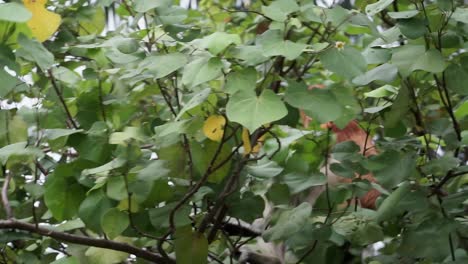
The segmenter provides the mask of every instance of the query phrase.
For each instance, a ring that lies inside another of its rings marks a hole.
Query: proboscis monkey
[[[257,244],[251,248],[247,247],[242,251],[238,262],[243,263],[259,264],[268,263],[281,264],[285,263],[285,246],[282,244],[266,243],[259,237]],[[346,125],[342,130],[331,122],[322,125],[323,128],[331,129],[336,138],[336,143],[351,141],[355,142],[360,148],[362,153],[366,156],[375,155],[377,152],[371,138],[364,129],[361,128],[355,119]],[[376,201],[380,194],[377,190],[373,189],[360,198],[359,196],[359,203],[362,208],[375,209]],[[315,201],[321,194],[325,190],[325,186],[311,187],[305,201],[314,205]],[[327,168],[328,182],[329,186],[334,186],[340,183],[352,182],[352,179],[340,177],[334,174]],[[308,127],[309,123],[312,119],[301,110],[300,113],[304,127]],[[372,174],[358,176],[361,178],[366,179],[371,182],[377,182]],[[270,215],[273,209],[267,207],[264,216]],[[324,85],[312,85],[308,89],[320,88],[324,88]],[[338,162],[329,157],[328,165]],[[266,223],[260,224],[260,229],[264,228]]]

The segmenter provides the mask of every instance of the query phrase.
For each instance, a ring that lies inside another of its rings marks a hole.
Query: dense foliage
[[[319,6],[308,0],[252,1],[251,5],[235,8],[234,1],[202,0],[196,10],[185,10],[172,0],[101,1],[25,0],[0,4],[0,160],[1,166],[0,263],[174,263],[235,263],[239,247],[257,241],[254,235],[236,231],[236,223],[249,223],[262,216],[266,200],[276,208],[263,235],[264,240],[286,243],[288,259],[303,263],[324,263],[361,262],[363,248],[380,240],[386,244],[379,254],[368,259],[380,263],[467,263],[468,149],[468,10],[457,0],[414,1],[404,0],[356,1],[352,9]],[[366,157],[353,142],[334,144],[333,134],[319,125],[331,121],[341,128],[354,119],[374,138],[378,154]],[[342,163],[331,164],[331,171],[354,181],[328,188],[313,206],[299,202],[311,187],[326,184],[326,176],[320,170],[329,154]],[[350,201],[374,188],[382,193],[377,210],[363,209]],[[372,172],[380,184],[355,177]],[[308,125],[300,110],[313,119]],[[312,85],[325,89],[307,89]],[[29,106],[19,107],[27,99]]]

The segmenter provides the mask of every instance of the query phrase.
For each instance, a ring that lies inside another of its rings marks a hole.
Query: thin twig
[[[301,263],[304,259],[314,251],[318,243],[318,240],[315,240],[311,248],[295,263],[297,264]]]
[[[73,128],[78,129],[78,125],[75,122],[72,116],[70,111],[67,106],[65,102],[62,94],[56,82],[55,78],[51,69],[48,70],[48,71],[50,82],[51,80],[52,86],[64,109],[69,121],[71,124]]]

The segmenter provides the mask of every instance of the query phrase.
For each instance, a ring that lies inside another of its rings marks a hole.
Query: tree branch
[[[26,231],[44,236],[50,237],[60,241],[63,241],[83,245],[109,249],[128,253],[149,261],[155,263],[159,263],[163,264],[167,263],[172,264],[176,262],[173,260],[167,260],[163,258],[158,254],[124,243],[108,240],[80,236],[52,230],[47,228],[41,227],[36,228],[34,224],[25,223],[14,219],[8,220],[0,220],[0,229],[16,229]]]

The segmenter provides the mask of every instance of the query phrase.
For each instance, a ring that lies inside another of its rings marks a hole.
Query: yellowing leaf
[[[244,150],[244,155],[246,155],[250,154],[251,150],[252,150],[251,146],[250,137],[248,129],[244,128],[243,129],[242,134],[242,138]]]
[[[252,150],[252,153],[256,154],[257,153],[261,150],[260,149],[263,145],[264,139],[265,141],[266,134],[262,135],[257,141],[257,143]]]
[[[203,132],[206,137],[214,141],[221,141],[222,138],[224,133],[224,127],[226,123],[226,119],[222,116],[218,115],[213,115],[209,117],[208,117],[203,126]]]
[[[257,154],[262,146],[266,136],[265,134],[260,137],[257,141],[257,144],[252,148],[251,144],[250,137],[248,129],[244,128],[243,129],[242,136],[244,151],[244,155],[253,154]]]
[[[60,15],[59,15],[47,10],[45,7],[46,0],[23,0],[24,6],[32,13],[32,17],[27,23],[28,27],[30,28],[33,35],[38,41],[42,42],[50,38],[57,30],[60,24],[61,19]]]

